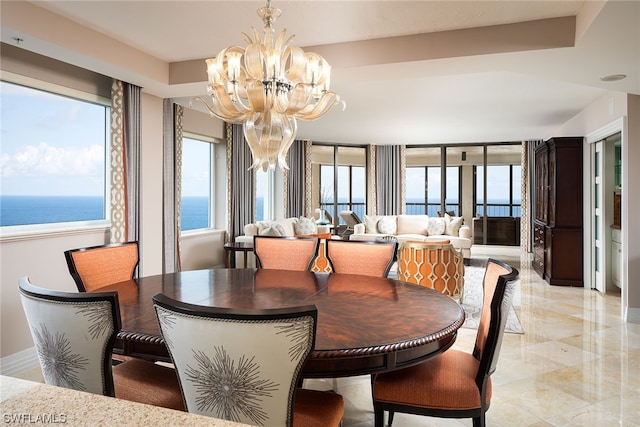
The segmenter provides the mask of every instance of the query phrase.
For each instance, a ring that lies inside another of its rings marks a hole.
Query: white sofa
[[[467,264],[470,262],[471,248],[473,242],[470,227],[463,224],[463,217],[451,217],[447,215],[443,217],[430,217],[426,215],[395,215],[373,216],[365,215],[363,223],[357,224],[354,228],[354,233],[349,236],[350,240],[371,241],[384,236],[395,236],[399,242],[410,241],[428,241],[449,240],[453,247],[460,250]]]

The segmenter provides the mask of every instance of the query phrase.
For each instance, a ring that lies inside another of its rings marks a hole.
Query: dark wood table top
[[[208,306],[246,308],[274,308],[310,304],[315,304],[318,310],[318,322],[315,348],[303,372],[304,377],[336,377],[376,373],[412,365],[441,353],[455,342],[457,330],[464,322],[464,311],[452,298],[431,289],[390,279],[355,275],[302,272],[261,269],[212,269],[176,273],[146,277],[119,283],[100,290],[118,290],[122,324],[116,346],[122,353],[159,360],[168,360],[168,353],[161,337],[152,301],[153,296],[160,293],[184,302]]]

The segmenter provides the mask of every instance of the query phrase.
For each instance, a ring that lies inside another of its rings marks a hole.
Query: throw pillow
[[[284,236],[285,232],[284,228],[279,224],[271,222],[257,222],[258,230],[258,236]]]
[[[377,224],[377,228],[379,233],[386,234],[395,235],[397,231],[397,220],[396,216],[382,216],[379,220]]]
[[[445,218],[437,217],[430,217],[428,224],[428,235],[433,236],[441,235],[445,234],[446,226]]]
[[[428,233],[429,216],[425,215],[399,215],[397,221],[397,234],[401,235],[404,234],[412,234],[427,235]]]
[[[365,229],[366,233],[378,233],[377,224],[380,218],[381,217],[370,215],[366,215],[365,213],[364,217],[365,225]]]
[[[295,235],[306,235],[313,234],[317,233],[317,225],[314,220],[304,217],[300,217],[294,224],[294,231]]]
[[[463,221],[463,217],[452,217],[445,213],[445,221],[446,225],[445,234],[452,236],[459,236],[459,230],[462,225]]]

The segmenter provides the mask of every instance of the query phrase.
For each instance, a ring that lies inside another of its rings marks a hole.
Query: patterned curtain
[[[181,173],[182,145],[182,127],[183,107],[174,103],[171,99],[165,99],[163,106],[163,221],[163,273],[172,273],[180,270],[180,247],[179,243],[180,231]]]
[[[111,94],[111,116],[110,165],[110,204],[111,208],[110,218],[111,222],[110,237],[110,243],[116,243],[126,241],[128,235],[127,230],[126,183],[124,151],[124,128],[123,124],[124,108],[123,106],[124,100],[123,82],[114,79],[112,83]]]
[[[306,180],[306,142],[301,140],[296,140],[292,145],[287,156],[287,162],[290,169],[284,172],[285,217],[300,217],[306,215],[305,208]]]
[[[255,174],[251,168],[252,162],[252,156],[248,145],[245,140],[241,125],[232,125],[227,123],[226,128],[227,156],[227,192],[228,196],[227,205],[227,231],[228,241],[233,242],[236,236],[244,234],[244,225],[255,222],[256,211],[255,196]]]
[[[115,243],[129,241],[139,241],[140,181],[140,150],[141,128],[140,117],[141,113],[140,102],[141,88],[118,80],[113,80],[111,92],[111,139],[110,143],[111,159],[110,193],[111,218],[110,242]]]
[[[367,178],[367,204],[365,212],[371,215],[377,215],[377,203],[376,178],[377,174],[376,165],[376,146],[370,144],[368,152],[369,152],[367,163],[367,169],[369,172]]]
[[[376,147],[376,179],[377,201],[377,214],[382,215],[395,215],[402,214],[403,208],[403,180],[404,166],[403,151],[401,145],[380,145]]]
[[[533,218],[532,214],[534,207],[534,190],[532,186],[534,179],[535,155],[534,153],[536,144],[542,142],[542,140],[530,140],[522,142],[521,161],[521,228],[520,232],[521,238],[521,252],[524,258],[527,254],[533,252],[532,226]],[[524,259],[522,265],[527,265],[529,259]]]
[[[305,210],[303,211],[309,216],[311,216],[312,209],[312,145],[312,141],[308,140],[304,142],[305,148],[305,154],[304,158],[305,168],[305,183],[304,196],[305,194],[304,206]]]

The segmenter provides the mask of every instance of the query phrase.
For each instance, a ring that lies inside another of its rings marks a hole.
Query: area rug
[[[486,260],[482,261],[472,259],[472,266],[465,266],[465,278],[463,299],[461,304],[466,314],[466,319],[462,328],[468,328],[477,329],[481,314],[483,299],[482,282],[484,277]],[[524,334],[524,331],[515,311],[512,305],[509,311],[505,331],[509,333]],[[515,283],[515,292],[520,293],[520,283],[518,278]],[[518,301],[517,295],[514,295],[514,300]]]

